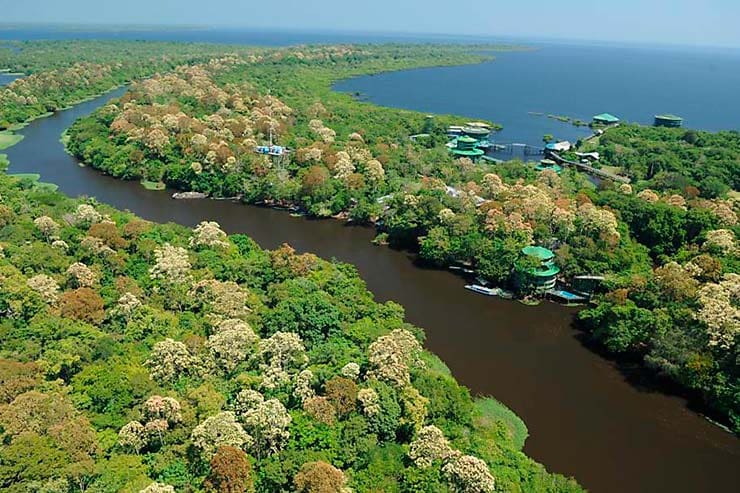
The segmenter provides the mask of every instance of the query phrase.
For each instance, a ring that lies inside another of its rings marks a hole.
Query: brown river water
[[[292,217],[285,212],[215,200],[176,201],[170,198],[172,191],[149,192],[137,183],[119,181],[82,166],[63,151],[59,135],[75,120],[123,93],[122,89],[36,122],[21,131],[25,139],[5,152],[10,156],[12,173],[40,172],[43,181],[59,184],[61,191],[71,196],[86,195],[154,221],[179,223],[191,226],[203,220],[217,220],[228,233],[246,233],[267,249],[287,242],[300,251],[308,251],[355,265],[378,301],[393,300],[405,306],[408,320],[426,330],[426,346],[445,361],[457,379],[475,394],[495,396],[523,418],[530,431],[524,451],[553,471],[572,476],[593,492],[719,492],[740,490],[740,441],[688,408],[684,399],[630,382],[630,373],[585,347],[571,324],[576,310],[549,303],[533,307],[474,294],[463,289],[464,280],[449,272],[418,268],[410,254],[372,245],[373,230],[329,220],[319,221]]]

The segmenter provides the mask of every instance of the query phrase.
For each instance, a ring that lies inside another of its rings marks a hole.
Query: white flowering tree
[[[495,481],[486,463],[482,460],[473,456],[458,454],[449,459],[442,469],[443,475],[447,480],[450,487],[451,491],[459,493],[489,493],[495,491]]]
[[[95,284],[97,277],[95,273],[86,265],[80,262],[76,262],[71,264],[66,271],[70,285],[75,288],[84,287],[91,287]]]
[[[740,274],[729,273],[718,283],[709,283],[701,288],[698,295],[700,307],[695,317],[706,325],[709,338],[709,345],[726,351],[731,349],[736,343],[740,330]]]
[[[372,367],[367,376],[401,387],[407,385],[410,379],[410,367],[423,365],[420,358],[422,348],[417,339],[408,331],[404,329],[396,329],[390,333],[380,337],[369,346],[369,361]]]
[[[453,450],[448,441],[441,430],[435,426],[432,425],[421,428],[412,442],[411,442],[408,455],[417,467],[424,468],[431,467],[435,461],[443,461],[452,456]]]
[[[263,376],[262,386],[268,389],[274,389],[289,383],[291,375],[301,370],[308,362],[308,357],[302,341],[299,335],[291,332],[277,332],[270,337],[259,342],[258,355]]]
[[[200,450],[203,456],[210,458],[219,447],[227,445],[237,448],[246,448],[250,446],[253,440],[237,420],[233,412],[222,412],[218,414],[210,417],[194,428],[191,437],[193,445]]]
[[[149,273],[152,278],[161,280],[165,283],[174,284],[179,284],[183,283],[188,279],[191,268],[187,250],[181,247],[175,247],[169,244],[165,244],[162,248],[155,250],[155,264],[150,268]]]
[[[221,368],[228,373],[232,372],[239,364],[246,361],[254,354],[259,338],[249,325],[241,320],[229,319],[220,324],[217,331],[208,338],[206,345],[211,357],[219,368]]]
[[[156,482],[153,482],[145,488],[139,491],[139,493],[175,493],[175,490],[173,486],[160,483]]]
[[[193,234],[190,240],[190,246],[194,248],[202,247],[215,248],[224,248],[229,246],[228,238],[225,232],[221,229],[219,223],[212,221],[205,221],[198,224],[198,226],[193,230]]]
[[[168,338],[164,340],[156,343],[149,358],[145,363],[149,370],[151,378],[156,381],[169,383],[174,381],[181,376],[189,374],[196,369],[196,361],[184,343]]]

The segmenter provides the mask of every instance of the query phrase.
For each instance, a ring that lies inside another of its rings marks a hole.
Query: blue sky
[[[342,31],[434,33],[644,42],[659,42],[740,47],[740,0],[618,0],[609,2],[602,0],[471,0],[463,1],[437,0],[267,0],[127,0],[121,1],[93,0],[0,0],[0,22],[140,24],[177,24],[243,27],[266,29],[274,28],[313,31],[328,29]]]

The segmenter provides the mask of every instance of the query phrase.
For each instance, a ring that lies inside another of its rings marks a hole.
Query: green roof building
[[[542,293],[555,287],[557,276],[560,272],[560,268],[555,263],[555,254],[550,250],[546,248],[537,246],[529,246],[522,249],[522,254],[535,259],[539,261],[539,266],[527,271],[527,282],[534,286],[535,291]]]
[[[661,115],[656,115],[654,121],[654,125],[657,127],[666,127],[677,128],[682,126],[683,122],[683,118],[675,115],[669,114],[665,114]]]
[[[535,170],[540,171],[550,170],[554,171],[560,175],[563,170],[562,166],[558,165],[555,161],[548,159],[542,159],[534,168]]]
[[[457,137],[453,142],[456,145],[450,149],[450,152],[457,157],[466,157],[474,159],[484,155],[485,151],[477,147],[479,142],[477,139],[467,136]]]
[[[611,114],[607,113],[602,113],[593,117],[593,123],[597,124],[606,125],[610,125],[615,124],[620,122],[619,118]]]

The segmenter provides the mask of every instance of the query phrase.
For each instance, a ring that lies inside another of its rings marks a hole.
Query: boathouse
[[[619,118],[611,114],[607,113],[603,113],[598,115],[593,116],[592,120],[594,124],[603,125],[611,125],[616,124],[620,122]]]
[[[654,118],[654,126],[659,127],[663,127],[678,128],[682,126],[683,122],[683,118],[675,115],[669,114],[665,114],[661,115],[656,115]]]
[[[559,142],[546,144],[546,150],[556,152],[566,152],[570,150],[574,146],[568,141],[561,141]]]
[[[527,284],[533,286],[536,292],[543,293],[554,288],[556,284],[557,276],[560,272],[560,268],[555,263],[555,254],[550,250],[546,248],[537,246],[528,246],[521,250],[523,255],[534,259],[540,263],[536,268],[531,268],[525,272],[526,279],[520,280]]]

